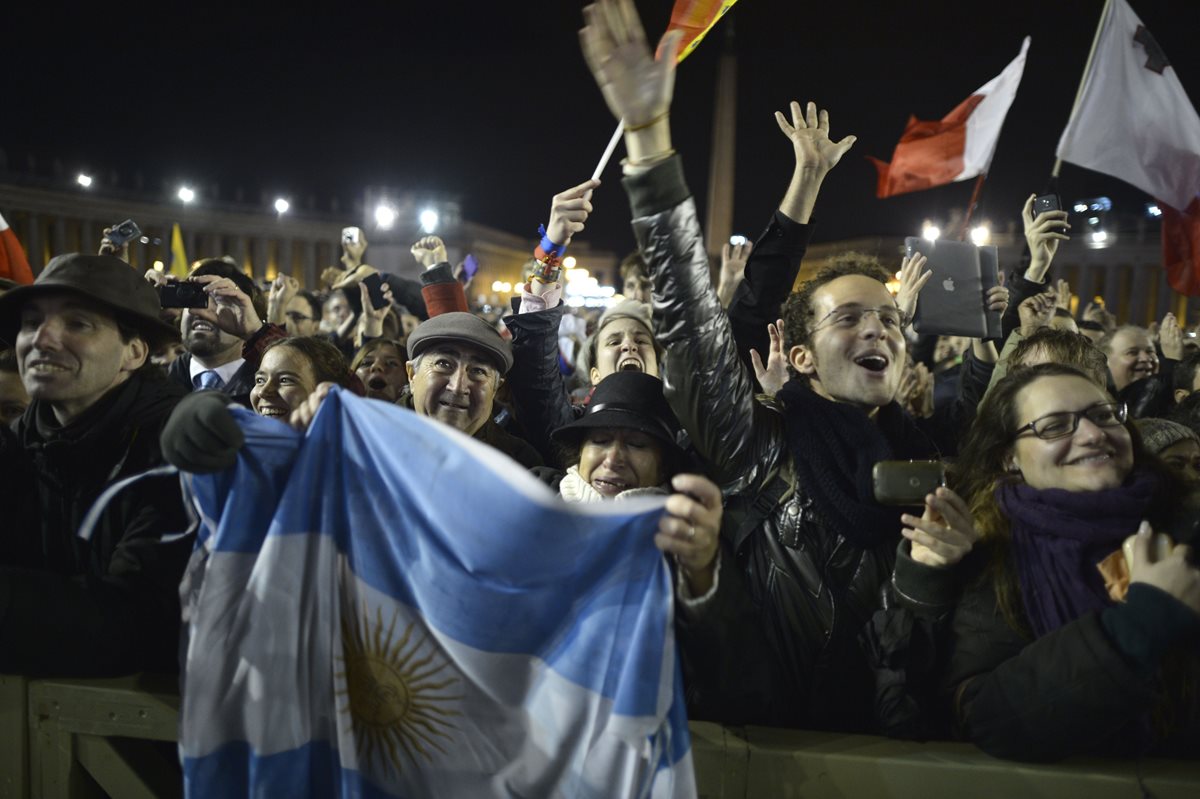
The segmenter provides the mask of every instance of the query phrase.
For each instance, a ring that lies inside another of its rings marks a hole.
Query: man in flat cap
[[[495,395],[513,362],[510,344],[489,324],[470,313],[456,311],[439,314],[418,325],[408,338],[408,364],[409,386],[400,401],[418,413],[445,423],[498,449],[528,468],[543,465],[542,459],[528,443],[508,433],[493,421]]]
[[[180,535],[188,526],[177,477],[160,475],[125,481],[164,464],[158,443],[161,428],[184,391],[161,376],[149,362],[150,351],[175,332],[159,320],[158,294],[132,267],[115,256],[70,254],[54,258],[33,283],[0,296],[0,340],[15,348],[19,374],[32,403],[12,426],[0,428],[0,482],[5,492],[0,514],[0,671],[30,675],[97,676],[175,668],[179,623],[179,582],[191,550],[191,538]]]

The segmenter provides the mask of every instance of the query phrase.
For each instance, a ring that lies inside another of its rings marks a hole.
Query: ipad
[[[907,253],[919,252],[929,258],[926,267],[934,273],[920,293],[913,322],[916,332],[923,335],[947,335],[983,338],[988,336],[988,322],[984,304],[984,281],[979,249],[972,243],[941,239],[932,242],[918,237],[907,237],[905,241]]]

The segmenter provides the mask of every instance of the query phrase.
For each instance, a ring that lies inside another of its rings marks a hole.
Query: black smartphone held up
[[[923,506],[926,495],[932,493],[938,488],[946,485],[945,465],[939,461],[882,461],[875,464],[872,471],[874,497],[877,502],[886,505],[910,507]]]
[[[164,284],[159,287],[160,304],[161,308],[207,308],[209,298],[202,284],[183,281]]]
[[[1032,211],[1035,221],[1040,214],[1050,211],[1057,211],[1062,210],[1062,206],[1060,198],[1055,194],[1037,195],[1034,200]]]
[[[142,232],[136,223],[132,219],[128,219],[111,227],[106,237],[113,247],[119,249],[132,240],[141,236]]]
[[[363,284],[367,286],[369,295],[370,302],[373,308],[377,310],[387,306],[388,302],[383,293],[383,279],[381,274],[376,272],[363,279]]]

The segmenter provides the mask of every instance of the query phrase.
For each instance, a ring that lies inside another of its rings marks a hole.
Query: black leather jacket
[[[879,546],[865,550],[852,545],[820,523],[820,510],[803,485],[795,485],[741,541],[733,541],[743,590],[727,591],[681,634],[686,670],[698,715],[733,723],[756,723],[863,731],[874,726],[872,678],[858,639],[892,573],[900,527]],[[696,209],[685,184],[679,159],[674,157],[644,173],[627,177],[624,182],[634,213],[633,228],[652,280],[656,338],[666,350],[661,370],[668,401],[728,498],[725,536],[732,541],[755,500],[776,475],[793,467],[781,411],[756,400],[753,378],[740,361],[730,325],[714,291]]]

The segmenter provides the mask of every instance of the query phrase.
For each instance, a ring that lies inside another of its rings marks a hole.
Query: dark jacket
[[[743,540],[734,540],[737,565],[747,590],[725,593],[722,604],[706,609],[706,618],[696,623],[711,625],[704,641],[683,639],[684,657],[703,661],[712,716],[724,721],[862,731],[874,725],[872,678],[857,637],[878,603],[881,589],[891,576],[900,526],[877,547],[861,550],[824,526],[807,486],[797,485],[770,507]],[[679,158],[673,158],[647,172],[624,179],[634,213],[633,228],[653,284],[656,337],[665,350],[663,372],[666,397],[729,500],[726,535],[736,532],[764,488],[793,463],[782,414],[756,401],[753,379],[741,363],[728,321],[713,290],[696,209],[684,183]]]
[[[241,365],[231,378],[220,390],[241,406],[250,408],[250,392],[253,387],[256,374],[266,347],[275,341],[286,337],[286,331],[282,326],[271,324],[264,324],[258,331],[243,343],[242,356],[245,362]],[[190,373],[191,353],[185,352],[176,358],[167,369],[168,377],[186,392],[192,392],[194,388]]]
[[[767,326],[776,322],[781,316],[781,307],[793,288],[812,234],[812,226],[794,221],[777,209],[768,226],[755,243],[744,270],[744,280],[739,286],[727,310],[731,331],[737,346],[739,357],[748,369],[752,369],[749,351],[754,348],[765,361],[770,342]]]
[[[565,306],[561,301],[557,306],[536,312],[518,313],[520,298],[513,298],[513,315],[505,317],[504,321],[512,336],[513,365],[506,377],[506,383],[510,390],[516,416],[530,444],[546,464],[563,467],[555,446],[551,440],[551,433],[582,416],[583,408],[573,406],[568,397],[559,365],[558,333]]]
[[[474,438],[504,453],[527,469],[543,466],[543,461],[536,451],[524,440],[505,431],[493,418],[489,417],[488,421],[474,434]],[[415,411],[410,386],[405,386],[397,400],[398,404]]]
[[[193,542],[189,535],[167,544],[162,537],[184,532],[189,527],[177,476],[147,478],[122,489],[103,510],[90,542],[76,536],[82,520],[98,496],[112,483],[164,464],[158,444],[161,428],[183,392],[164,378],[137,372],[65,427],[59,425],[47,403],[34,401],[12,430],[0,431],[0,477],[6,489],[0,546],[0,671],[42,675],[101,676],[144,670],[175,670],[179,625],[178,585]]]
[[[1035,640],[1011,627],[1002,615],[992,582],[985,574],[968,588],[953,615],[949,661],[944,687],[960,735],[997,757],[1046,762],[1080,754],[1141,754],[1154,743],[1153,705],[1162,701],[1160,670],[1164,655],[1183,639],[1196,640],[1200,619],[1180,602],[1154,587],[1133,584],[1125,603],[1098,613],[1089,613]],[[1175,726],[1175,743],[1185,742],[1178,754],[1195,759],[1200,736],[1194,709],[1175,705],[1174,711],[1184,717]],[[1189,662],[1192,685],[1199,676],[1194,659]]]

